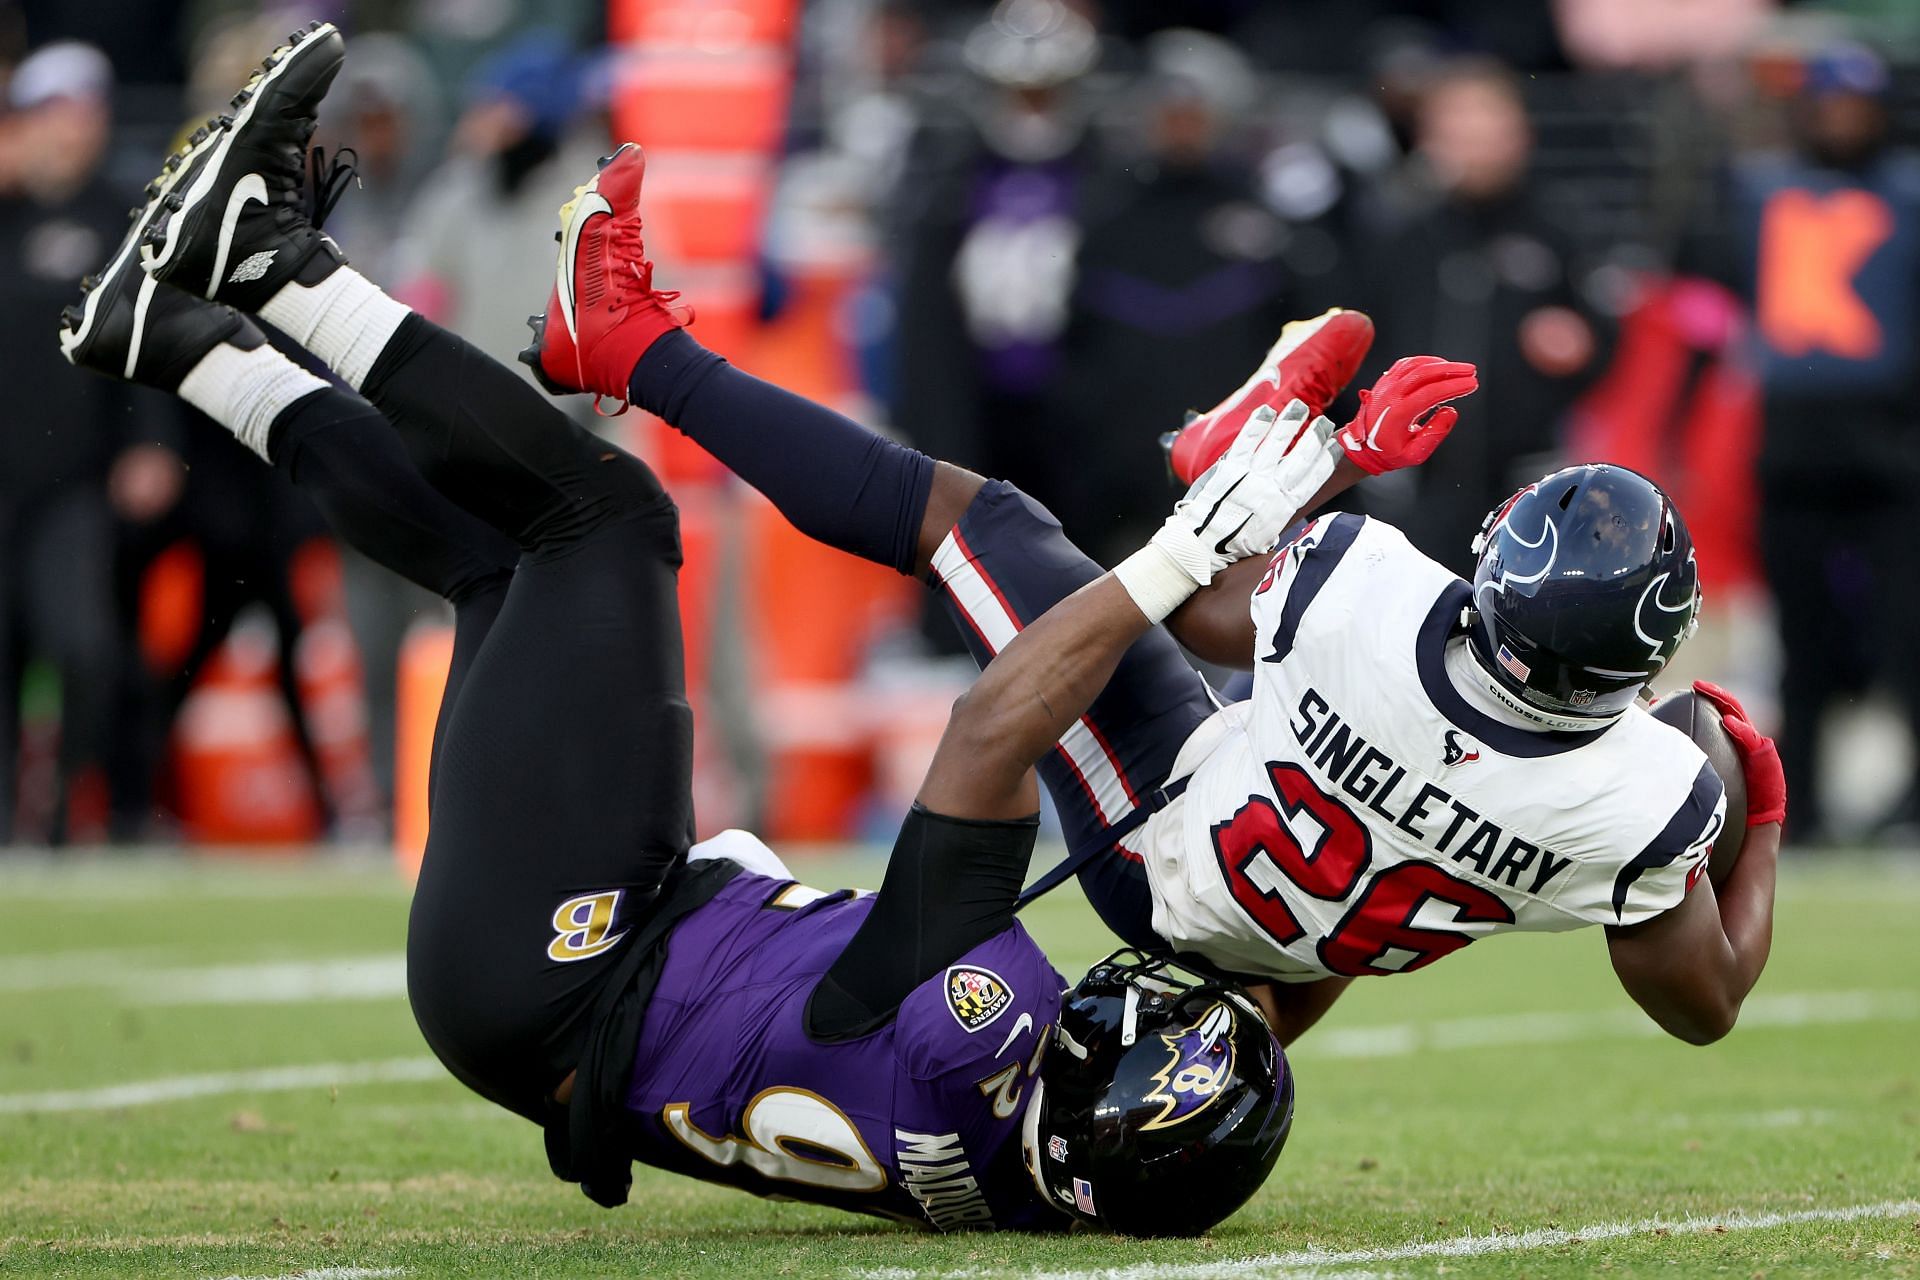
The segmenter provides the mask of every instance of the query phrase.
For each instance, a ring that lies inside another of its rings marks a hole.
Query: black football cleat
[[[215,144],[197,154],[177,185],[177,197],[145,232],[143,254],[147,270],[163,283],[247,310],[255,310],[290,281],[317,283],[345,259],[336,244],[317,228],[352,172],[338,165],[308,188],[308,144],[317,122],[318,106],[344,62],[344,42],[333,24],[315,22],[270,54],[232,101],[232,113]]]
[[[176,197],[180,181],[221,136],[221,120],[215,119],[195,131],[184,148],[169,157],[160,175],[146,187],[146,201],[132,211],[130,227],[103,270],[81,281],[81,301],[62,310],[59,337],[63,356],[76,367],[172,391],[208,350],[219,342],[233,340],[244,346],[258,345],[259,329],[228,307],[215,305],[159,283],[141,269],[139,250],[143,235]]]

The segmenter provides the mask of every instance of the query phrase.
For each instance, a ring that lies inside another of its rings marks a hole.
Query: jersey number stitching
[[[1352,894],[1372,863],[1371,834],[1347,805],[1322,791],[1298,764],[1273,761],[1267,769],[1278,803],[1255,795],[1229,820],[1215,825],[1211,833],[1216,858],[1229,892],[1253,921],[1284,948],[1307,934],[1284,900],[1285,883],[1323,901],[1338,902]],[[1449,930],[1415,927],[1413,922],[1430,900],[1455,908],[1455,923],[1513,923],[1513,912],[1502,898],[1427,862],[1400,863],[1376,875],[1317,949],[1322,964],[1336,975],[1355,976],[1411,972],[1470,943],[1472,936]],[[1395,968],[1380,964],[1394,950],[1412,957]],[[1303,828],[1311,829],[1311,850],[1301,840]]]
[[[710,1136],[691,1120],[689,1103],[674,1103],[664,1107],[661,1120],[670,1133],[693,1152],[719,1166],[742,1166],[769,1178],[822,1188],[856,1192],[878,1191],[887,1185],[887,1176],[850,1119],[838,1107],[814,1092],[796,1088],[770,1088],[756,1095],[745,1108],[740,1125],[745,1137]]]

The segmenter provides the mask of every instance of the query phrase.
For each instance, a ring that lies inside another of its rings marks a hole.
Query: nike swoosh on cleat
[[[574,284],[580,235],[588,219],[598,213],[612,214],[612,206],[595,190],[582,193],[566,228],[561,251],[557,261],[556,284],[562,306],[563,319],[571,338],[577,342]]]
[[[236,182],[229,197],[222,219],[206,296],[212,298],[225,278],[225,271],[240,216],[248,202],[256,201],[265,205],[269,199],[264,177],[257,173],[249,173]]]
[[[135,299],[132,324],[123,374],[129,380],[134,378],[136,365],[143,341],[145,325],[149,308],[158,283],[154,278],[142,273],[140,286]]]
[[[302,50],[320,48],[325,37],[336,30],[332,23],[323,23],[319,28],[306,34],[302,44],[295,46],[252,87],[252,95],[219,132],[208,140],[214,150],[209,161],[182,193],[183,202],[174,216],[182,221],[210,192],[234,143],[261,104],[268,99],[270,86],[291,68],[303,62]],[[141,252],[147,270],[153,271],[170,262],[182,239],[174,235],[156,254],[144,248]],[[212,279],[218,281],[221,273],[215,270]]]

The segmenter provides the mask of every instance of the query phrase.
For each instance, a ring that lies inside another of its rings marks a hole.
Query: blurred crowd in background
[[[128,204],[182,130],[214,111],[285,32],[317,16],[342,23],[350,50],[316,141],[350,149],[360,178],[327,223],[361,271],[507,361],[550,288],[553,211],[607,146],[633,93],[684,136],[660,180],[680,192],[723,188],[745,170],[688,116],[763,92],[762,62],[779,64],[777,115],[744,253],[721,265],[698,247],[732,206],[688,197],[679,235],[655,242],[662,280],[717,316],[695,332],[755,371],[788,369],[875,428],[1034,492],[1096,558],[1123,556],[1156,526],[1172,496],[1156,438],[1242,382],[1285,321],[1340,304],[1370,311],[1380,336],[1362,386],[1398,355],[1428,351],[1480,365],[1482,388],[1435,460],[1353,496],[1459,572],[1487,509],[1559,459],[1611,459],[1646,471],[1675,493],[1699,543],[1709,612],[1673,680],[1710,673],[1739,689],[1781,735],[1798,844],[1915,841],[1914,734],[1920,714],[1920,195],[1920,8],[1898,0],[1779,5],[1768,0],[1201,0],[1175,5],[1128,0],[748,0],[667,5],[693,25],[669,31],[642,0],[25,0],[0,16],[0,842],[384,839],[419,747],[409,648],[443,622],[438,605],[340,551],[285,481],[180,403],[75,374],[56,351],[54,320],[121,235]],[[869,835],[964,675],[948,625],[892,583],[834,581],[801,551],[769,567],[724,480],[686,462],[667,470],[687,512],[700,711],[712,734],[702,812],[797,838]],[[754,338],[812,312],[816,327],[756,364]],[[744,60],[720,55],[772,11],[777,38]],[[837,644],[844,653],[782,684],[793,651]],[[617,419],[605,429],[654,458],[663,433]],[[652,56],[663,39],[695,61]]]

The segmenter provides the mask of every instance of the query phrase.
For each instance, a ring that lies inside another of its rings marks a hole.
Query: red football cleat
[[[528,318],[536,339],[519,355],[551,393],[591,392],[597,397],[619,400],[624,413],[630,376],[641,355],[662,334],[691,322],[691,313],[677,306],[678,293],[653,289],[653,265],[645,256],[639,203],[646,155],[637,144],[627,143],[601,162],[599,172],[561,208],[556,282],[546,313]]]
[[[1190,419],[1184,427],[1161,437],[1171,470],[1180,483],[1187,486],[1226,452],[1253,413],[1265,406],[1281,409],[1295,398],[1304,401],[1313,415],[1320,415],[1358,371],[1375,335],[1371,319],[1363,312],[1334,308],[1315,318],[1287,323],[1261,366],[1247,382],[1208,413]]]

